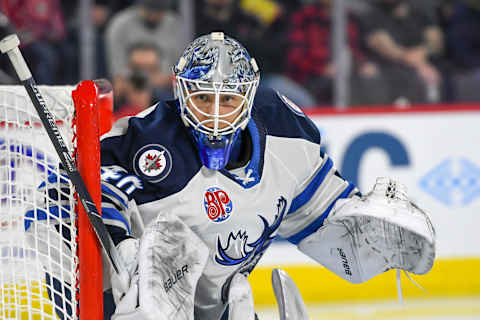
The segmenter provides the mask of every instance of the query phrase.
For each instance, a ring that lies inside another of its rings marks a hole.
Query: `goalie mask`
[[[181,118],[186,126],[190,128],[199,150],[201,160],[203,165],[210,169],[218,170],[224,168],[229,160],[231,149],[241,130],[246,127],[251,117],[251,111],[255,94],[259,81],[259,69],[254,59],[250,57],[245,48],[237,41],[225,35],[221,32],[215,32],[210,34],[199,37],[190,44],[180,58],[174,69],[176,83],[175,88],[175,96],[179,101]]]

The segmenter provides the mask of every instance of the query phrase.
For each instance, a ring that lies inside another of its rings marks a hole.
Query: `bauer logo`
[[[233,206],[232,202],[230,198],[226,192],[217,187],[211,187],[205,192],[204,199],[204,205],[208,218],[215,223],[219,223],[223,222],[229,218],[232,212]]]
[[[151,182],[155,183],[161,181],[167,177],[172,168],[172,159],[169,151],[161,145],[155,144],[151,144],[145,146],[138,150],[134,157],[134,170],[137,175]]]

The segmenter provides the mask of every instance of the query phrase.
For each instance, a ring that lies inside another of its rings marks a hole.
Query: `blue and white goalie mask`
[[[198,146],[201,160],[203,165],[210,169],[218,170],[224,168],[229,160],[231,150],[240,133],[247,125],[250,119],[255,93],[259,83],[259,70],[255,61],[239,42],[225,35],[221,31],[199,37],[187,47],[174,69],[176,83],[175,96],[179,100],[181,117],[185,125],[191,128],[194,139]]]

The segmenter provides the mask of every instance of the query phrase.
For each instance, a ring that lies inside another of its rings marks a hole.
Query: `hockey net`
[[[102,287],[100,251],[93,232],[77,204],[75,190],[68,179],[63,178],[56,153],[23,86],[0,86],[0,319],[78,319],[80,314],[83,319],[101,319],[103,314],[101,299]],[[65,142],[69,143],[80,171],[94,199],[98,201],[100,192],[99,173],[99,147],[98,142],[100,131],[109,130],[104,126],[101,130],[97,114],[100,105],[108,111],[102,113],[102,124],[109,124],[108,114],[112,107],[111,94],[100,94],[99,88],[93,81],[85,81],[76,88],[69,86],[39,86],[48,107],[54,116]],[[93,178],[84,177],[84,173],[93,173]]]

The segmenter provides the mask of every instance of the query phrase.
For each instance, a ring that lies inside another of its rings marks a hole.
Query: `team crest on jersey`
[[[219,223],[223,222],[229,218],[231,214],[233,209],[233,205],[232,201],[226,192],[221,189],[217,187],[212,187],[207,189],[204,196],[204,206],[208,217],[212,222]]]
[[[136,174],[151,182],[159,182],[166,178],[172,169],[172,160],[170,152],[163,146],[158,144],[151,144],[145,146],[138,150],[134,157],[134,170]]]
[[[266,218],[261,215],[258,215],[263,225],[263,232],[256,240],[249,242],[247,230],[239,230],[235,232],[231,232],[226,240],[222,242],[220,236],[217,237],[217,252],[214,260],[221,265],[229,266],[241,264],[239,272],[249,274],[253,269],[265,251],[269,246],[274,238],[275,234],[281,223],[285,214],[287,203],[286,199],[284,197],[280,197],[277,202],[276,207],[277,211],[273,223],[269,224]]]
[[[299,106],[298,106],[288,98],[284,95],[281,94],[277,92],[278,95],[285,104],[296,114],[300,116],[304,117],[305,115]]]

